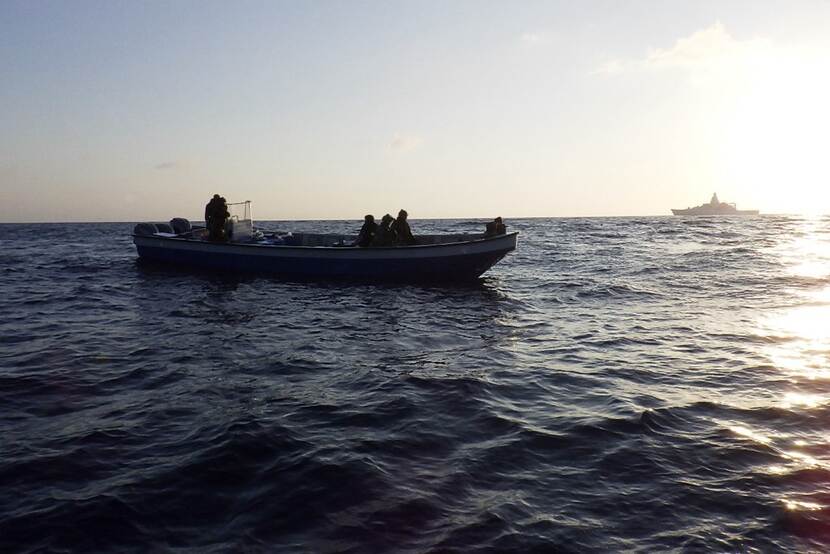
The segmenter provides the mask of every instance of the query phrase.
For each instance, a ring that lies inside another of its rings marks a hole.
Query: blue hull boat
[[[240,272],[265,272],[293,278],[327,278],[356,279],[368,281],[462,281],[476,279],[516,247],[518,232],[489,236],[483,234],[418,236],[416,245],[388,247],[368,247],[345,246],[353,243],[356,237],[341,235],[299,234],[286,237],[246,237],[243,242],[212,242],[205,239],[203,230],[196,229],[182,234],[163,232],[140,232],[137,225],[133,238],[140,259],[154,262]]]

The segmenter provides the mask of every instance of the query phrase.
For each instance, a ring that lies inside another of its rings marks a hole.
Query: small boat
[[[358,237],[351,235],[302,233],[264,233],[254,228],[250,215],[250,201],[235,205],[245,205],[243,217],[232,216],[225,226],[229,240],[222,242],[209,241],[206,228],[192,227],[186,219],[176,217],[168,224],[141,223],[135,226],[132,237],[140,259],[162,263],[243,272],[265,272],[300,279],[335,278],[375,281],[466,281],[476,279],[516,247],[518,233],[418,235],[414,246],[366,247],[353,246]]]
[[[694,207],[683,209],[671,209],[673,215],[684,216],[741,215],[741,216],[758,215],[759,210],[737,210],[735,203],[720,202],[715,192],[709,203]]]

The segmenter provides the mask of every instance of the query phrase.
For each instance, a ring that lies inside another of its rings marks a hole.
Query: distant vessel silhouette
[[[720,202],[715,192],[709,203],[684,209],[673,209],[671,210],[674,215],[704,216],[711,215],[758,215],[759,210],[737,210],[735,203]]]

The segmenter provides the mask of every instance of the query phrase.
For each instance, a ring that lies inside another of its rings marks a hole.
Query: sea
[[[348,553],[821,552],[830,550],[830,217],[768,216],[739,218],[632,217],[506,219],[509,231],[520,231],[518,248],[476,282],[460,285],[290,281],[267,275],[237,275],[140,264],[130,236],[134,223],[2,224],[0,237],[0,552],[253,552]],[[259,222],[264,230],[355,233],[362,221]],[[481,232],[484,220],[412,220],[413,233]]]

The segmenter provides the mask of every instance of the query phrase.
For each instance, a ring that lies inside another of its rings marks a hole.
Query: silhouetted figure
[[[486,227],[485,236],[494,236],[504,234],[506,234],[506,226],[504,225],[501,217],[497,217],[491,222],[487,222]]]
[[[496,234],[500,235],[502,234],[506,234],[506,225],[504,225],[501,217],[500,216],[495,218],[494,222],[496,223]]]
[[[415,240],[413,236],[407,220],[408,214],[405,210],[401,209],[396,220],[392,223],[391,228],[394,238],[396,244],[401,245],[411,245],[415,244]]]
[[[206,226],[208,230],[208,238],[212,241],[225,241],[227,237],[225,231],[225,223],[230,216],[225,198],[221,197],[216,193],[205,208],[205,216]]]
[[[383,216],[383,217],[375,233],[371,246],[393,246],[395,243],[395,238],[390,227],[394,219],[391,215],[387,214]]]
[[[364,223],[359,233],[355,245],[361,247],[368,247],[372,242],[375,236],[378,226],[374,219],[373,215],[366,215],[364,218]]]
[[[220,197],[218,194],[214,194],[212,198],[205,207],[205,213],[204,218],[206,223],[206,227],[209,226],[216,202],[219,201]]]

